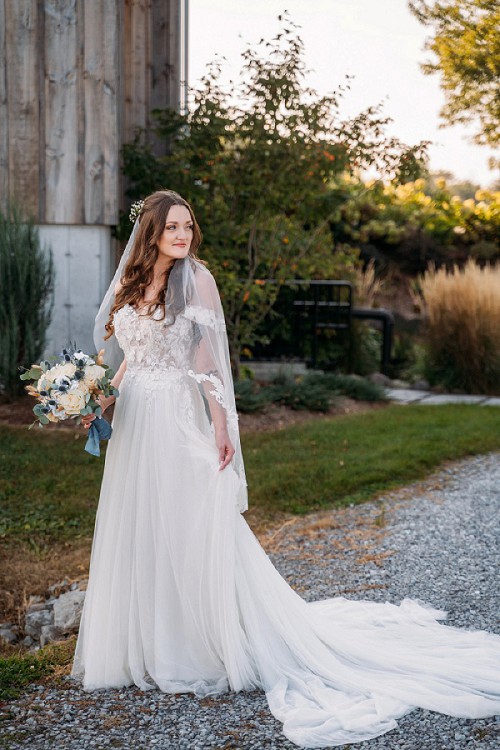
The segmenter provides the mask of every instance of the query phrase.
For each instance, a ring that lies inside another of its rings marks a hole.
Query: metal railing
[[[381,372],[387,374],[391,354],[394,320],[392,313],[384,309],[353,308],[353,284],[344,280],[293,280],[283,283],[282,288],[292,288],[295,292],[291,299],[284,299],[285,294],[280,294],[274,308],[274,316],[278,311],[284,324],[288,326],[292,333],[292,341],[280,347],[280,357],[299,357],[305,360],[310,367],[317,368],[321,335],[323,331],[334,330],[350,330],[353,318],[380,321],[382,325],[382,343],[380,361]],[[271,335],[271,344],[267,347],[260,347],[259,359],[268,358],[272,353],[273,340]],[[309,356],[304,356],[305,344],[310,351]],[[265,283],[278,283],[267,279]],[[291,314],[287,315],[289,309]]]

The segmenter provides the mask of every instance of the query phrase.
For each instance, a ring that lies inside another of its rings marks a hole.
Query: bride
[[[96,319],[95,344],[105,348],[105,361],[117,370],[113,381],[120,391],[113,418],[113,435],[108,446],[92,546],[89,578],[71,674],[87,690],[128,686],[201,696],[258,688],[265,691],[271,712],[283,723],[284,734],[298,746],[319,748],[363,741],[393,729],[397,719],[418,706],[458,717],[479,718],[500,713],[500,636],[484,631],[465,631],[437,622],[445,614],[408,598],[397,605],[334,598],[307,604],[277,572],[245,521],[247,493],[223,311],[214,278],[197,255],[202,237],[190,205],[173,191],[158,191],[144,199],[129,242]],[[115,399],[102,399],[104,409]]]

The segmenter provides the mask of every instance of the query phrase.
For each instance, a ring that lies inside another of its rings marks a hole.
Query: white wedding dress
[[[265,690],[270,709],[291,741],[302,747],[329,747],[366,740],[395,728],[397,719],[418,706],[455,716],[475,718],[500,714],[500,637],[489,632],[460,630],[437,622],[445,614],[407,598],[400,606],[335,598],[307,604],[278,573],[248,526],[235,501],[239,480],[231,464],[220,472],[214,437],[197,381],[186,376],[185,357],[191,321],[181,313],[166,335],[155,320],[140,315],[128,304],[115,314],[115,333],[128,361],[113,419],[113,435],[108,446],[91,555],[90,574],[71,675],[87,690],[137,685],[144,690],[156,688],[169,693],[192,692],[199,696],[259,688]]]

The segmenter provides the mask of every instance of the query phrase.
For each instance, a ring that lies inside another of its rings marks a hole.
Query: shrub
[[[383,389],[378,385],[361,377],[337,373],[327,373],[323,374],[311,373],[305,376],[302,382],[304,387],[310,387],[318,383],[340,395],[344,395],[356,400],[373,401],[381,401],[386,399]]]
[[[235,385],[236,404],[239,412],[246,413],[252,413],[263,410],[266,406],[272,403],[285,405],[295,410],[327,411],[335,395],[330,388],[318,383],[306,387],[302,382],[297,382],[292,378],[276,378],[272,384],[264,385],[259,385],[253,381],[237,381]]]
[[[273,402],[285,405],[294,410],[305,410],[325,412],[329,409],[335,395],[328,387],[321,383],[304,384],[304,382],[297,382],[291,381],[284,383],[278,383],[268,387],[268,392]]]
[[[382,339],[382,332],[373,327],[368,321],[360,320],[353,320],[349,330],[334,331],[337,344],[334,370],[364,376],[379,370],[380,366]],[[319,362],[320,366],[323,367],[323,363]]]
[[[391,350],[391,357],[386,374],[391,378],[413,382],[424,377],[424,352],[422,342],[422,335],[423,319],[419,318],[406,318],[396,313],[394,317],[395,321],[395,327]],[[419,297],[419,307],[422,308],[422,301]]]
[[[50,321],[53,302],[53,283],[54,271],[52,253],[41,246],[38,230],[31,219],[24,218],[18,209],[11,208],[5,213],[0,212],[0,335],[0,390],[10,396],[22,391],[22,384],[19,379],[19,366],[31,364],[42,356],[46,340],[46,332]]]
[[[451,271],[443,269],[437,270],[432,264],[420,281],[427,323],[426,350],[426,376],[433,385],[438,383],[450,389],[462,389],[468,392],[500,393],[500,265],[481,267],[471,258],[461,270],[455,265]]]
[[[500,192],[493,190],[477,190],[473,196],[464,200],[455,194],[454,186],[441,179],[436,181],[420,179],[403,184],[378,180],[366,182],[349,180],[337,175],[330,183],[330,201],[337,201],[339,209],[332,223],[332,231],[337,241],[358,248],[363,262],[375,257],[377,274],[396,266],[402,273],[412,275],[425,272],[429,261],[438,264],[463,264],[468,257],[494,262],[500,259]]]
[[[385,400],[384,391],[378,386],[360,377],[330,373],[322,373],[312,372],[296,380],[292,377],[282,376],[277,376],[271,384],[261,386],[254,381],[237,381],[235,385],[237,410],[245,414],[263,410],[268,405],[272,403],[283,404],[295,410],[306,409],[312,411],[327,412],[337,395],[346,395],[357,400],[376,401]]]
[[[265,392],[258,388],[253,380],[241,380],[235,382],[235,399],[237,410],[243,413],[253,413],[262,410],[269,401],[265,397]]]

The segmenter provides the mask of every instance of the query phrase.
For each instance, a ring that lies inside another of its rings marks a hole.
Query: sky
[[[440,128],[439,111],[444,102],[437,75],[425,76],[419,65],[431,56],[423,47],[431,30],[421,25],[408,9],[407,0],[189,0],[189,86],[196,86],[206,69],[207,64],[217,56],[225,56],[223,81],[238,80],[242,62],[241,53],[248,45],[258,42],[261,37],[272,38],[279,28],[278,15],[286,9],[295,23],[301,26],[299,33],[305,45],[305,62],[310,71],[306,82],[322,95],[335,90],[344,80],[346,73],[354,76],[350,91],[344,96],[341,112],[346,117],[354,115],[372,105],[382,102],[384,115],[393,118],[387,132],[410,145],[423,140],[433,141],[429,151],[431,169],[451,171],[459,180],[470,180],[486,187],[498,178],[498,174],[489,170],[487,161],[493,150],[470,143],[473,128],[462,126]]]

